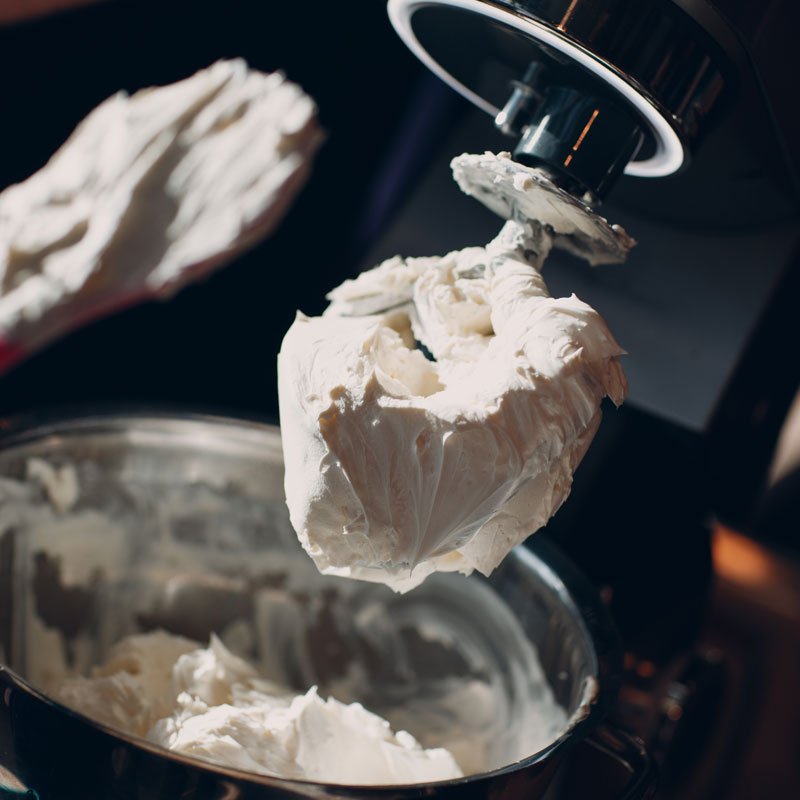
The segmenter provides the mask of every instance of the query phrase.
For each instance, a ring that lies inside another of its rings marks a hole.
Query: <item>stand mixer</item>
[[[593,449],[579,471],[570,501],[548,527],[600,584],[613,585],[622,627],[648,641],[645,650],[670,651],[659,625],[687,629],[676,638],[688,642],[708,581],[708,518],[711,513],[743,526],[759,491],[777,432],[800,378],[795,364],[781,361],[789,299],[797,282],[798,213],[797,156],[787,148],[795,127],[789,94],[781,92],[790,71],[776,64],[784,26],[796,12],[785,3],[764,4],[757,12],[740,3],[653,2],[514,2],[390,0],[388,13],[397,32],[430,69],[494,120],[494,127],[472,111],[455,127],[421,183],[366,260],[369,264],[401,249],[402,242],[419,242],[420,252],[441,252],[464,245],[464,232],[489,238],[497,221],[453,197],[439,164],[461,150],[510,149],[518,161],[542,168],[558,185],[592,208],[611,194],[602,214],[621,224],[640,242],[625,266],[590,269],[564,256],[545,275],[557,294],[575,293],[598,308],[630,355],[624,360],[631,393],[622,414],[609,414]],[[675,575],[680,575],[684,590],[675,598]]]
[[[577,474],[571,497],[542,535],[554,537],[605,591],[626,641],[635,690],[623,692],[619,717],[632,724],[650,718],[641,734],[653,744],[657,730],[672,729],[658,747],[667,752],[697,721],[689,712],[703,694],[723,691],[719,656],[694,651],[711,582],[710,521],[716,517],[758,536],[749,519],[762,492],[775,439],[800,379],[796,359],[784,357],[789,342],[798,341],[791,329],[792,303],[800,290],[798,156],[789,144],[799,135],[789,87],[793,54],[789,34],[799,10],[791,3],[593,0],[389,0],[389,15],[397,33],[430,70],[475,106],[447,131],[448,141],[430,154],[426,175],[364,261],[371,264],[414,241],[425,254],[464,246],[464,230],[478,242],[495,230],[497,221],[455,199],[445,176],[448,159],[460,151],[510,150],[518,162],[539,168],[574,197],[626,228],[639,242],[625,266],[590,268],[562,254],[544,273],[555,294],[575,293],[598,308],[630,355],[624,360],[631,391],[623,409],[606,414],[596,441]],[[655,675],[666,674],[682,700],[656,699],[647,707],[625,702]],[[677,789],[677,796],[704,796],[699,785]],[[707,743],[694,743],[702,755]]]
[[[662,177],[678,171],[688,159],[690,148],[726,84],[710,43],[689,41],[683,33],[686,24],[671,3],[660,8],[614,2],[601,14],[597,3],[392,2],[389,7],[393,24],[404,41],[432,70],[475,104],[494,116],[496,128],[517,140],[512,152],[517,161],[545,168],[564,188],[595,201],[605,196],[622,172],[645,177]],[[625,35],[625,31],[648,31],[654,41],[641,41]],[[500,73],[506,68],[518,74],[506,84],[506,101]],[[627,14],[622,21],[614,18],[624,7]],[[485,81],[488,72],[498,74]]]
[[[745,525],[763,480],[774,439],[798,380],[796,357],[782,357],[793,340],[792,305],[798,291],[797,154],[786,145],[799,135],[792,108],[798,6],[785,0],[764,3],[679,1],[395,2],[389,8],[403,40],[473,104],[430,75],[413,91],[417,65],[390,28],[383,7],[357,10],[370,35],[349,49],[330,31],[344,19],[340,7],[322,6],[312,15],[321,35],[302,48],[284,31],[313,29],[305,8],[239,3],[223,18],[184,1],[159,6],[156,27],[147,4],[103,4],[20,31],[17,48],[6,35],[5,57],[20,62],[18,96],[9,98],[10,114],[30,120],[14,150],[25,153],[5,180],[21,180],[57,145],[84,111],[122,85],[133,87],[180,78],[225,53],[244,54],[251,63],[284,67],[327,108],[331,140],[288,232],[264,252],[169,306],[150,306],[63,343],[4,380],[4,414],[39,403],[191,401],[246,413],[268,413],[274,390],[262,354],[274,351],[298,303],[311,303],[354,266],[351,258],[327,255],[354,225],[344,214],[361,206],[355,187],[369,178],[388,210],[360,249],[364,266],[396,253],[427,255],[488,241],[498,230],[500,220],[454,188],[447,164],[460,151],[517,150],[516,158],[545,168],[560,186],[626,229],[639,241],[625,266],[592,267],[563,254],[549,262],[546,278],[556,295],[574,292],[600,309],[629,355],[624,364],[631,383],[630,399],[619,412],[607,412],[600,433],[577,474],[571,498],[541,537],[555,539],[603,591],[625,636],[633,684],[643,697],[658,675],[668,674],[671,690],[639,707],[640,731],[661,760],[665,784],[670,779],[670,743],[692,741],[694,687],[713,684],[721,665],[692,650],[710,581],[709,515]],[[280,264],[311,218],[316,235],[304,244],[303,257],[325,268],[295,271],[299,290],[274,292],[263,263]],[[365,95],[372,99],[369,137],[348,130]],[[228,309],[237,326],[204,333],[208,310]],[[124,348],[130,328],[150,334],[147,360]],[[603,796],[604,788],[587,769],[588,797]],[[381,146],[383,171],[362,155]],[[616,716],[633,720],[638,708],[628,702]],[[27,101],[50,97],[46,113]],[[140,41],[156,36],[143,62]],[[409,135],[427,118],[424,140]],[[674,796],[704,796],[699,785]],[[78,34],[87,37],[78,55],[72,43]],[[23,59],[34,52],[42,75]],[[183,36],[188,18],[193,20],[193,36]],[[343,94],[342,82],[362,90]],[[331,185],[341,202],[330,204]]]
[[[493,1],[477,0],[389,0],[389,13],[394,27],[406,44],[431,70],[479,108],[492,115],[499,130],[516,140],[512,153],[518,161],[543,167],[565,188],[594,202],[605,197],[621,174],[660,179],[686,169],[711,125],[748,90],[747,83],[761,80],[746,44],[753,44],[760,29],[743,3],[682,0],[641,4],[618,0]],[[758,22],[767,24],[781,13],[782,2],[762,4]],[[788,106],[788,95],[770,96],[768,86],[761,84],[771,111],[777,100]],[[788,117],[788,108],[774,108],[773,124]],[[789,176],[797,164],[789,164]]]

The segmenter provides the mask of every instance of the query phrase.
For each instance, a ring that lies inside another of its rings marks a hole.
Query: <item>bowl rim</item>
[[[564,732],[547,746],[523,759],[492,770],[451,779],[421,783],[397,784],[345,784],[284,778],[245,771],[187,756],[96,721],[50,698],[9,667],[0,662],[0,676],[5,674],[13,686],[54,711],[139,750],[185,767],[259,786],[289,790],[334,792],[352,788],[365,796],[433,789],[445,789],[494,779],[540,764],[557,752],[566,750],[585,738],[604,717],[618,690],[622,668],[621,639],[608,610],[593,587],[571,560],[540,533],[514,549],[507,557],[534,567],[570,610],[590,647],[593,675],[587,679],[582,700]],[[276,436],[280,446],[280,427],[262,418],[232,416],[188,409],[153,406],[133,407],[129,404],[121,407],[112,406],[39,412],[0,419],[0,453],[47,438],[91,432],[98,434],[128,431],[132,425],[150,426],[152,434],[179,428],[188,431],[212,426],[228,433],[235,431],[241,434],[240,441],[250,446]]]

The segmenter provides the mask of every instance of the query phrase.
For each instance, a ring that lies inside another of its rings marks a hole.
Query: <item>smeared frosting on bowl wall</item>
[[[83,460],[53,462],[43,456],[47,442],[13,468],[14,478],[0,477],[0,548],[12,539],[13,563],[0,565],[11,586],[11,631],[0,629],[4,661],[38,689],[98,721],[198,757],[261,772],[280,770],[283,776],[309,775],[308,761],[291,762],[285,733],[297,731],[317,748],[316,736],[371,737],[365,744],[385,773],[315,773],[321,780],[427,782],[455,763],[462,774],[477,774],[518,761],[553,743],[570,725],[545,676],[536,650],[509,606],[483,581],[437,574],[411,594],[400,596],[381,586],[320,575],[297,543],[280,490],[279,445],[275,434],[274,490],[262,497],[264,469],[256,470],[246,488],[220,475],[219,462],[204,469],[195,459],[193,477],[177,478],[169,445],[147,457],[135,448],[106,462],[101,448],[92,446]],[[255,725],[280,727],[273,751],[259,750],[252,737]],[[248,695],[235,684],[257,689],[259,696]],[[420,753],[447,750],[451,757]],[[352,710],[353,702],[371,711]]]
[[[634,241],[552,184],[541,172],[513,162],[506,154],[455,158],[452,168],[460,186],[509,219],[491,243],[431,258],[393,258],[332,290],[330,306],[320,318],[299,314],[284,339],[279,357],[279,387],[287,504],[300,541],[322,572],[384,583],[400,592],[414,588],[435,571],[492,572],[512,548],[547,522],[567,497],[574,472],[597,430],[603,397],[622,403],[627,386],[618,357],[624,353],[597,312],[575,297],[551,298],[540,270],[553,245],[565,247],[598,263],[623,259]]]

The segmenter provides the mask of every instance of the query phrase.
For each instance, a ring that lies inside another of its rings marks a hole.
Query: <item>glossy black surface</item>
[[[713,39],[671,0],[640,2],[633,0],[539,0],[515,1],[487,0],[481,5],[506,10],[523,19],[531,19],[547,27],[550,31],[591,54],[597,62],[623,78],[636,92],[647,98],[678,133],[688,153],[692,151],[725,92],[733,90],[736,78],[727,57]],[[534,60],[580,72],[584,81],[592,79],[590,73],[571,62],[568,57],[496,20],[489,20],[476,11],[460,9],[433,1],[421,4],[412,15],[412,25],[423,48],[457,80],[500,109],[509,96],[508,79],[521,77]],[[598,93],[604,90],[601,79],[595,78]],[[613,89],[604,88],[626,103]]]
[[[655,765],[641,742],[634,737],[602,724],[590,737],[573,750],[560,768],[544,800],[643,800],[653,797],[658,781]]]
[[[625,106],[572,87],[550,86],[545,90],[541,103],[513,153],[515,159],[525,164],[544,167],[554,176],[557,183],[575,195],[581,196],[588,192],[590,196],[601,199],[616,181],[642,142],[643,132],[636,118]]]

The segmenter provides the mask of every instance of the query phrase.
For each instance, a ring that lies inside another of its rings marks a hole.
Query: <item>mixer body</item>
[[[685,169],[708,130],[748,91],[744,84],[759,83],[769,109],[786,96],[768,97],[751,50],[753,36],[778,13],[779,3],[758,4],[761,12],[744,17],[746,4],[731,0],[711,4],[694,0],[661,0],[645,3],[620,0],[390,0],[389,11],[397,32],[426,65],[468,99],[493,116],[499,129],[517,140],[509,146],[520,161],[544,167],[562,186],[592,201],[602,199],[623,172],[640,177],[665,177]]]

